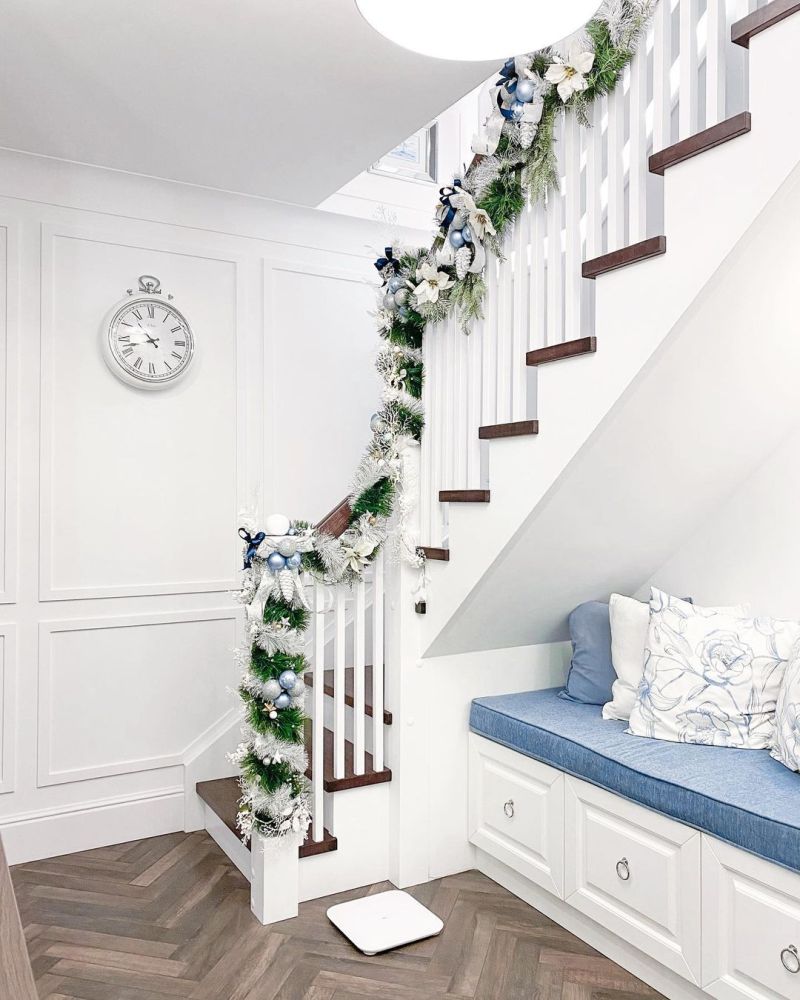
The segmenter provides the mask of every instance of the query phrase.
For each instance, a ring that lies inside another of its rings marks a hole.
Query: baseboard
[[[43,810],[15,816],[0,821],[0,829],[9,864],[14,865],[127,842],[184,830],[184,787],[173,787],[154,793],[124,796],[55,809]]]
[[[629,944],[623,941],[561,900],[527,880],[512,869],[480,849],[476,849],[476,868],[484,874],[575,935],[605,956],[671,1000],[708,1000],[708,994],[677,975]]]

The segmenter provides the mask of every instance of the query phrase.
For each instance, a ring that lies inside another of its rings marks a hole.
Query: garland
[[[246,712],[241,743],[231,758],[241,769],[240,829],[245,841],[254,830],[268,837],[306,834],[310,821],[303,703],[306,637],[310,615],[303,584],[303,573],[329,585],[356,583],[389,537],[389,519],[395,514],[398,522],[392,534],[397,550],[423,572],[417,599],[424,600],[425,563],[405,525],[414,503],[414,493],[402,472],[402,451],[409,441],[420,441],[424,423],[422,346],[425,328],[456,313],[465,331],[482,315],[487,251],[502,260],[501,243],[528,200],[538,202],[559,184],[553,134],[558,115],[571,112],[586,127],[591,102],[614,89],[645,28],[656,0],[607,0],[598,14],[562,51],[550,48],[506,62],[492,93],[493,108],[483,137],[472,145],[477,155],[464,175],[440,191],[436,236],[430,249],[396,251],[390,246],[374,264],[382,280],[376,326],[385,343],[378,355],[377,368],[383,383],[381,408],[370,420],[371,440],[352,481],[349,527],[337,538],[279,514],[268,517],[261,532],[249,521],[239,531],[245,544],[243,583],[238,598],[247,611],[247,648],[237,654],[244,673],[239,690]]]

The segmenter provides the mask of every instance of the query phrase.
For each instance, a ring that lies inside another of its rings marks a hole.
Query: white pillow
[[[612,701],[604,706],[602,714],[604,719],[628,720],[633,709],[644,670],[644,652],[647,640],[650,617],[650,605],[620,594],[612,594],[610,598],[610,618],[612,663],[617,677],[612,686]],[[749,610],[748,604],[733,607],[694,610],[698,611],[717,612],[745,616]],[[692,603],[662,595],[668,601],[674,601],[673,614],[677,619],[684,615],[683,607],[693,608]]]
[[[630,734],[678,742],[762,750],[772,746],[776,705],[788,658],[800,638],[800,623],[762,618],[753,619],[711,612],[680,601],[653,589],[651,593],[650,618],[645,656],[645,668],[628,729]]]
[[[787,665],[777,702],[774,738],[770,755],[793,771],[800,771],[800,646],[796,646]]]

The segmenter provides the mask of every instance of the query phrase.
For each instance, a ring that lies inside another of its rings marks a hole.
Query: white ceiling
[[[376,34],[359,15],[353,0],[3,0],[0,17],[0,146],[185,182],[315,206],[384,153],[487,78],[495,65],[434,60],[400,49]]]

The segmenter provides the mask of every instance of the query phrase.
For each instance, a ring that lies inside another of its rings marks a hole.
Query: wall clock
[[[138,388],[151,390],[167,388],[180,380],[187,374],[195,353],[194,335],[185,317],[172,303],[172,296],[163,296],[159,279],[149,274],[139,277],[139,292],[129,289],[127,298],[113,307],[105,317],[101,331],[103,354],[109,368],[121,381]]]

